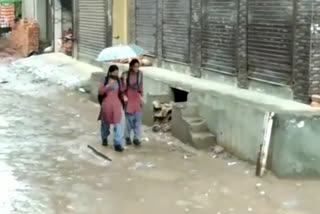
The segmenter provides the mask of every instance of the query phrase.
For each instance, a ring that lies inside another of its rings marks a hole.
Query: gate
[[[225,73],[230,74],[236,74],[236,41],[237,19],[237,0],[203,0],[203,8],[202,41],[202,67],[212,71]]]
[[[254,79],[283,84],[289,84],[292,76],[292,68],[293,26],[292,22],[293,18],[293,0],[248,0],[248,68],[249,78]]]
[[[163,30],[162,34],[163,39],[162,41],[163,47],[162,46],[163,55],[164,60],[171,60],[183,63],[190,63],[190,37],[191,11],[190,0],[163,0]]]
[[[136,16],[135,27],[135,34],[136,44],[140,46],[146,50],[150,55],[154,56],[156,55],[156,51],[157,17],[157,0],[136,0],[135,11]]]
[[[112,36],[107,34],[107,28],[108,24],[107,13],[107,5],[106,0],[78,0],[77,4],[78,26],[78,33],[77,37],[78,43],[78,56],[79,60],[85,61],[91,63],[97,58],[100,51],[107,47],[107,36]]]

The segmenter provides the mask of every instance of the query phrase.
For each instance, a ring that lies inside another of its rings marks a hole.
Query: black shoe
[[[130,138],[126,138],[125,142],[126,140],[126,145],[132,145],[131,139]]]
[[[108,140],[106,138],[104,141],[103,139],[102,145],[104,146],[108,146]]]
[[[136,138],[133,142],[135,146],[140,146],[141,144],[141,142],[137,139]]]
[[[115,145],[114,147],[115,151],[119,152],[123,152],[124,150],[124,148],[120,145]]]

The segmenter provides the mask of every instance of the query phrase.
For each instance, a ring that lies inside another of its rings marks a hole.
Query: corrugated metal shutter
[[[237,17],[237,5],[236,0],[204,0],[203,5],[203,11],[202,44],[202,66],[207,69],[214,71],[232,74],[236,73],[236,39]]]
[[[248,61],[249,77],[251,78],[278,83],[289,83],[292,75],[292,40],[293,36],[292,34],[293,0],[249,0],[249,5],[248,10],[249,16],[248,23],[249,21],[248,32]]]
[[[156,54],[156,45],[157,23],[157,0],[136,0],[136,44],[140,46],[146,50],[151,55],[155,56]]]
[[[190,50],[189,46],[190,46],[189,42],[190,38],[190,24],[191,20],[190,7],[190,0],[164,0],[163,3],[163,58],[167,60],[172,60],[184,63],[189,63],[190,59]]]
[[[107,11],[106,0],[78,0],[78,39],[77,37],[78,43],[78,59],[89,62],[94,62],[101,50],[106,49],[107,35],[107,20],[106,15]]]

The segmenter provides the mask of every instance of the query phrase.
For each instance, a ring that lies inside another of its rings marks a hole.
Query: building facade
[[[151,56],[156,58],[160,67],[170,67],[198,77],[219,80],[247,89],[258,89],[288,98],[308,103],[310,94],[320,94],[319,47],[319,5],[318,1],[292,0],[273,0],[269,1],[243,0],[159,0],[132,0],[130,13],[131,41],[145,48]]]
[[[30,0],[23,3],[24,12],[23,16],[27,18],[34,17],[39,23],[41,36],[41,40],[46,41],[51,40],[58,52],[58,41],[63,37],[63,32],[71,28],[75,39],[73,51],[73,56],[80,60],[95,64],[95,60],[100,51],[106,47],[119,44],[136,43],[148,51],[148,55],[155,59],[157,66],[191,75],[196,77],[218,81],[241,88],[252,90],[256,90],[288,99],[292,99],[308,104],[310,95],[320,94],[319,45],[319,30],[320,20],[317,16],[320,10],[318,1],[306,0],[271,0],[267,2],[260,0],[148,0],[94,0],[90,1],[82,0],[49,0],[45,1],[37,0]]]
[[[95,64],[95,60],[102,49],[112,44],[112,9],[112,2],[105,0],[94,0],[92,1],[81,0],[77,1],[73,1],[74,15],[74,32],[76,43],[74,51],[74,55],[77,59]]]

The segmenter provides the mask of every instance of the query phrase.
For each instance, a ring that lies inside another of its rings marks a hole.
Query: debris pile
[[[72,55],[73,45],[73,41],[74,41],[72,29],[68,29],[68,30],[63,32],[63,35],[60,41],[59,42],[60,48],[60,52],[64,53],[65,54],[70,56]]]
[[[311,103],[311,107],[318,108],[320,108],[320,95],[312,95],[311,98],[312,102]]]
[[[153,131],[156,132],[162,131],[163,132],[169,132],[171,129],[171,124],[170,124],[172,117],[172,110],[173,104],[172,102],[168,103],[164,102],[155,101],[153,102],[154,116],[154,120]]]
[[[225,149],[221,146],[219,145],[215,145],[211,147],[210,148],[210,152],[212,153],[212,157],[215,158],[213,159],[226,156],[226,154],[227,154],[229,153],[225,153]]]
[[[20,21],[13,27],[12,32],[9,38],[12,44],[13,48],[17,50],[23,57],[27,57],[36,52],[38,52],[39,48],[39,28],[37,22],[34,20],[24,19]]]
[[[10,43],[8,39],[1,39],[0,37],[0,63],[3,64],[8,64],[20,58],[22,57],[17,52],[17,51],[13,49],[10,45]]]
[[[232,155],[225,150],[225,148],[219,145],[215,145],[211,147],[210,150],[213,159],[219,159],[217,158],[227,160],[231,161],[230,160],[234,159]],[[229,166],[231,166],[237,164],[237,162],[229,162],[228,165]]]
[[[8,47],[9,48],[1,49],[0,47],[0,63],[3,64],[9,64],[14,61],[20,58],[21,58],[19,54],[13,49]],[[0,41],[1,43],[1,39]]]

